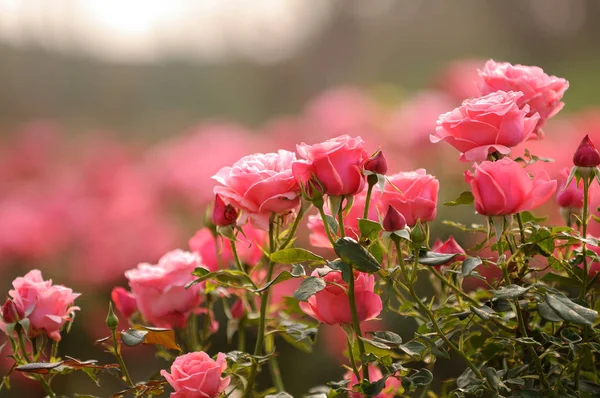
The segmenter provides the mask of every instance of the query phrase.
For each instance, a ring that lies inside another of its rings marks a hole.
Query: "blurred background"
[[[483,2],[472,0],[321,0],[161,0],[3,0],[0,4],[0,292],[8,292],[12,279],[33,268],[83,294],[77,302],[81,309],[72,332],[61,345],[61,354],[112,362],[92,340],[108,335],[103,323],[111,287],[125,284],[123,271],[143,262],[154,262],[169,249],[188,248],[188,239],[201,227],[206,206],[212,198],[211,174],[249,153],[289,149],[302,141],[312,144],[340,134],[362,135],[370,152],[381,146],[387,155],[391,173],[424,167],[441,180],[440,204],[467,188],[461,174],[470,165],[457,163],[458,153],[444,144],[429,144],[438,114],[452,110],[465,98],[477,95],[477,71],[487,59],[540,66],[548,73],[570,80],[565,109],[545,126],[546,140],[525,145],[536,155],[556,158],[556,162],[542,166],[556,178],[586,132],[600,141],[600,48],[600,2],[593,0],[494,0]],[[329,349],[300,355],[282,343],[283,377],[291,393],[298,397],[312,386],[339,379],[343,373],[337,358],[343,348],[332,348],[337,331],[324,331],[318,343]],[[120,389],[119,383],[109,378],[99,390],[89,379],[73,376],[56,380],[57,391],[69,396],[77,392],[105,396]],[[125,352],[139,380],[167,364],[153,358],[152,349]],[[438,219],[481,222],[470,209],[440,207]],[[42,396],[35,388],[16,375],[9,396]],[[415,326],[412,321],[384,317],[392,330],[409,338]],[[439,362],[436,383],[458,374],[450,361]],[[438,222],[433,236],[445,239],[454,231]],[[3,351],[0,366],[4,374],[12,364]],[[546,212],[559,222],[557,205],[549,204]],[[214,348],[227,351],[228,347],[217,341]],[[466,238],[458,236],[459,242],[469,248]]]

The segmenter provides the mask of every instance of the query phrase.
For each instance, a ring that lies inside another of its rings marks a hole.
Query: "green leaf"
[[[399,346],[399,348],[407,354],[412,357],[421,357],[425,351],[427,347],[423,344],[417,341],[413,340]]]
[[[370,240],[375,240],[378,236],[379,232],[382,230],[382,226],[377,222],[371,220],[360,218],[362,219],[358,219],[358,225],[361,236]]]
[[[539,223],[544,221],[548,218],[546,217],[538,217],[529,211],[523,211],[519,213],[521,217],[522,222],[525,223],[532,222]]]
[[[287,264],[291,264],[305,262],[310,262],[314,264],[325,264],[325,260],[320,256],[307,250],[299,248],[287,248],[273,253],[269,256],[273,262]]]
[[[427,251],[419,254],[419,263],[423,265],[430,266],[438,266],[443,265],[447,263],[457,256],[457,254],[448,254],[438,253],[431,251]]]
[[[341,271],[342,275],[344,281],[348,284],[350,283],[350,279],[352,276],[352,270],[351,266],[340,259],[336,259],[336,260],[329,262],[328,263],[329,268],[333,270]]]
[[[120,333],[120,339],[126,346],[133,347],[141,344],[152,345],[160,345],[166,348],[181,351],[181,349],[176,341],[174,330],[170,329],[136,325],[135,324],[134,328]]]
[[[134,347],[139,345],[144,342],[145,336],[148,332],[147,331],[130,329],[131,330],[121,332],[120,337],[121,335],[121,340],[126,346],[130,347]]]
[[[385,386],[385,383],[388,377],[384,377],[377,381],[372,382],[365,380],[362,381],[359,386],[359,390],[368,397],[374,397],[378,395],[382,391]]]
[[[478,257],[467,257],[463,262],[461,266],[461,272],[462,276],[467,276],[471,275],[472,271],[480,265],[482,264],[482,260]]]
[[[495,315],[495,312],[489,307],[484,305],[478,308],[474,307],[475,306],[470,306],[470,310],[476,315],[483,320],[487,320],[493,315]]]
[[[325,221],[327,224],[327,225],[332,232],[337,235],[339,232],[339,225],[335,217],[331,216],[332,215],[325,214]]]
[[[247,288],[250,287],[256,289],[254,282],[250,279],[246,273],[238,270],[231,270],[227,269],[206,273],[203,268],[198,268],[192,273],[199,278],[191,282],[186,285],[186,289],[194,285],[210,279],[210,280],[219,285],[225,287]]]
[[[377,272],[381,268],[380,265],[374,256],[354,239],[348,237],[344,237],[337,240],[334,244],[334,249],[336,253],[343,261],[351,266],[355,269],[362,272],[371,273]]]
[[[499,288],[498,290],[492,290],[494,299],[506,299],[517,298],[525,294],[532,286],[526,288],[513,284],[508,286]]]
[[[471,204],[474,202],[474,198],[473,194],[469,191],[465,191],[460,194],[458,198],[452,201],[443,202],[445,206],[449,206],[466,205]]]
[[[307,301],[308,298],[322,290],[326,287],[326,283],[323,279],[314,276],[310,276],[304,280],[298,288],[294,293],[295,298],[300,301]]]
[[[57,368],[64,363],[60,361],[58,362],[49,363],[45,362],[38,362],[30,363],[16,367],[15,370],[25,373],[47,374],[52,370]]]
[[[560,333],[562,338],[569,343],[577,343],[581,341],[582,341],[582,337],[573,330],[573,329],[569,328],[565,328]]]
[[[267,289],[271,286],[285,281],[294,278],[295,278],[307,275],[302,265],[298,264],[294,264],[294,265],[291,271],[283,271],[279,274],[273,279],[260,288],[252,291],[259,293]]]
[[[563,320],[546,302],[539,302],[537,305],[537,309],[538,313],[542,319],[552,322],[559,322]]]
[[[374,332],[370,332],[373,341],[379,342],[393,347],[402,344],[402,338],[398,335],[390,331],[376,331]]]
[[[420,369],[415,373],[410,376],[406,377],[411,383],[412,384],[416,386],[426,386],[430,384],[433,380],[433,374],[428,370],[423,368],[421,369]]]
[[[549,294],[551,293],[545,293],[545,301],[560,318],[567,321],[578,324],[583,324],[591,326],[599,314],[594,310],[587,308],[575,303],[563,294],[559,293]]]
[[[341,205],[343,200],[343,196],[329,195],[329,208],[332,214],[333,215],[337,216],[341,208]]]

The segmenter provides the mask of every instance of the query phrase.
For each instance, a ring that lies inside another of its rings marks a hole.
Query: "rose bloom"
[[[40,270],[34,269],[29,272],[23,277],[17,278],[12,282],[14,289],[9,291],[9,295],[14,303],[19,314],[23,314],[30,322],[29,337],[45,334],[56,342],[61,340],[60,330],[66,321],[70,319],[69,314],[75,310],[79,310],[79,307],[73,306],[74,300],[81,294],[73,293],[72,289],[59,285],[53,285],[51,280],[44,281]],[[5,323],[0,319],[0,329],[6,332]]]
[[[561,208],[578,209],[583,208],[584,201],[583,194],[583,181],[580,181],[578,185],[575,177],[572,179],[568,186],[565,186],[570,172],[570,168],[566,167],[560,172],[559,187],[560,187],[557,191],[557,202]]]
[[[170,398],[211,398],[216,397],[223,392],[229,385],[230,381],[230,377],[220,377],[227,367],[225,356],[223,353],[218,353],[216,361],[214,360],[204,352],[193,352],[177,357],[170,368],[170,373],[165,370],[161,370],[161,374],[176,392],[170,394]]]
[[[518,163],[508,158],[504,158],[495,162],[487,161],[474,165],[475,173],[465,171],[465,180],[470,184],[474,198],[476,211],[480,214],[486,216],[507,215],[534,209],[542,204],[554,194],[557,184],[556,180],[551,180],[544,171],[538,172],[532,180],[526,170]]]
[[[257,154],[246,156],[238,161],[231,167],[223,167],[212,178],[223,185],[214,187],[214,193],[222,196],[225,202],[244,211],[237,223],[243,226],[248,218],[255,227],[267,231],[269,227],[269,219],[272,213],[283,215],[295,210],[300,205],[300,188],[292,173],[292,164],[296,159],[294,153],[280,149],[277,153]]]
[[[117,309],[125,318],[129,319],[134,313],[138,311],[138,307],[136,298],[133,294],[122,287],[115,287],[111,292],[111,299]]]
[[[399,379],[389,376],[385,382],[385,386],[381,392],[372,398],[392,398],[396,396],[401,386],[401,382]],[[368,365],[369,381],[374,382],[381,380],[383,378],[383,374],[378,367],[372,365]],[[344,375],[344,379],[349,380],[348,388],[351,389],[356,386],[357,387],[360,383],[355,374],[350,370]],[[365,398],[363,394],[355,392],[349,392],[348,394],[349,398]]]
[[[200,257],[195,253],[186,252],[181,250],[174,250],[164,255],[159,261],[157,265],[153,265],[145,263],[139,264],[137,268],[126,271],[125,276],[129,281],[129,285],[135,297],[140,312],[147,321],[156,326],[170,328],[183,328],[191,312],[197,309],[202,299],[200,293],[201,285],[197,284],[186,290],[185,286],[196,278],[191,274],[196,267],[203,267]]]
[[[547,75],[542,69],[536,66],[513,65],[507,62],[497,63],[492,60],[488,60],[483,69],[478,72],[481,78],[479,85],[482,94],[488,94],[499,90],[523,92],[523,96],[518,99],[517,104],[521,107],[529,105],[528,117],[538,113],[540,117],[538,127],[542,126],[549,119],[555,115],[563,108],[564,104],[561,100],[570,83],[565,79]]]
[[[344,286],[347,290],[347,284],[343,281],[341,272],[337,271],[332,271],[323,277],[327,285],[324,289],[310,297],[307,302],[299,302],[300,308],[308,315],[323,323],[330,324],[352,324],[352,316],[350,308],[348,294],[339,286]],[[380,296],[374,293],[374,276],[360,272],[354,272],[355,286],[355,298],[359,322],[369,320],[378,316],[382,309],[382,302]],[[319,277],[316,270],[310,275]]]
[[[523,97],[523,93],[510,91],[511,92],[498,91],[482,97],[465,100],[462,105],[450,112],[441,115],[437,121],[436,134],[430,136],[431,142],[436,143],[442,141],[446,141],[461,152],[460,161],[483,161],[491,154],[495,152],[505,155],[509,154],[512,148],[529,139],[536,138],[535,129],[540,116],[536,114],[530,115],[529,105],[519,106],[518,101]]]
[[[215,271],[221,268],[227,268],[234,263],[234,258],[229,239],[220,237],[214,237],[209,228],[202,228],[196,232],[194,236],[189,240],[189,246],[191,251],[199,254],[205,267],[210,271]],[[263,255],[261,248],[265,246],[267,235],[265,231],[254,228],[252,225],[248,224],[242,227],[243,234],[240,232],[237,236],[236,248],[241,261],[246,264],[253,266],[257,264]],[[219,268],[219,257],[221,262]]]
[[[425,222],[433,221],[437,213],[437,203],[439,187],[439,182],[435,177],[428,175],[424,169],[419,169],[411,172],[402,172],[389,176],[383,192],[377,204],[380,214],[386,214],[390,205],[403,215],[408,226],[414,226],[418,220]]]
[[[367,189],[364,190],[355,196],[353,204],[351,208],[344,216],[344,228],[346,236],[348,236],[358,240],[360,236],[360,232],[358,226],[358,219],[363,218],[366,199]],[[308,227],[310,231],[309,239],[312,246],[316,247],[331,248],[331,243],[326,234],[323,223],[320,215],[312,215],[308,217]],[[369,220],[378,221],[378,216],[376,206],[378,202],[380,194],[378,189],[373,188],[368,216]],[[332,215],[326,203],[324,210],[327,215]]]
[[[297,161],[292,165],[294,175],[300,183],[305,184],[314,175],[324,187],[326,195],[355,195],[363,190],[366,181],[361,168],[363,163],[369,156],[364,149],[364,141],[359,137],[353,138],[345,135],[313,145],[301,144],[296,147],[298,152],[305,160]]]

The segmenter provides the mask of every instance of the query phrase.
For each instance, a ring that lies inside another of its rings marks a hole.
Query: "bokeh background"
[[[565,109],[545,127],[547,140],[525,145],[537,155],[555,157],[556,163],[541,165],[556,178],[585,133],[600,138],[600,24],[600,2],[593,0],[453,0],[321,0],[163,0],[5,0],[0,3],[0,292],[8,292],[12,279],[32,268],[41,268],[43,274],[82,293],[74,329],[61,345],[61,354],[111,361],[92,340],[108,335],[103,323],[111,287],[125,284],[123,271],[143,262],[154,262],[168,250],[188,247],[187,241],[202,224],[206,206],[212,196],[211,174],[248,153],[292,149],[300,142],[314,143],[341,134],[362,135],[370,151],[382,146],[394,172],[423,167],[441,180],[440,203],[467,189],[461,174],[469,165],[457,163],[457,152],[443,144],[428,143],[439,113],[450,111],[464,99],[476,95],[477,70],[487,59],[542,66],[546,72],[570,80]],[[293,396],[299,396],[313,386],[342,377],[335,330],[323,330],[316,353],[304,354],[282,345],[283,378]],[[118,381],[108,378],[100,390],[88,379],[74,375],[56,380],[56,390],[69,396],[77,392],[105,396],[120,389]],[[125,352],[135,378],[142,379],[166,364],[154,358],[151,348]],[[482,222],[471,209],[439,207],[439,219]],[[42,396],[41,392],[19,377],[13,377],[13,391],[2,396]],[[385,315],[388,327],[409,338],[415,323]],[[452,362],[441,360],[436,371],[436,384],[458,373]],[[433,235],[444,239],[454,231],[438,222]],[[557,205],[550,204],[545,211],[559,223]],[[11,362],[2,352],[1,373],[8,371]],[[215,349],[227,350],[222,337],[216,337]],[[459,241],[468,248],[467,238],[459,236]]]

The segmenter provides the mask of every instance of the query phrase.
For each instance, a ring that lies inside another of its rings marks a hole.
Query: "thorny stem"
[[[285,241],[280,245],[279,250],[282,250],[286,248],[292,241],[295,235],[297,229],[301,220],[306,212],[306,211],[301,208],[298,214],[297,215]]]
[[[254,356],[260,356],[264,348],[265,338],[266,316],[268,306],[270,287],[269,287],[262,292],[261,297],[260,315],[259,319],[258,334],[254,350]],[[251,397],[252,391],[257,373],[258,369],[258,362],[253,362],[248,380],[247,386],[243,396],[247,398]],[[273,214],[270,219],[269,226],[269,250],[271,254],[275,249],[274,226],[274,222],[275,214]],[[267,268],[267,272],[266,281],[270,281],[272,278],[274,264],[269,257]]]
[[[582,238],[587,240],[588,212],[588,203],[589,189],[590,179],[588,175],[583,178],[583,199],[582,222]],[[587,245],[584,239],[582,244],[583,260],[583,266],[582,287],[580,295],[580,299],[584,301],[587,291],[587,283],[589,268],[588,269],[587,252]]]
[[[329,227],[329,226],[326,220],[326,216],[322,205],[318,207],[317,207],[323,223],[326,234],[331,243],[333,244],[335,243],[335,239],[334,239]]]
[[[357,378],[357,380],[361,380],[361,376],[357,367],[353,352],[351,341],[349,336],[346,336],[348,353],[351,365],[353,372]]]
[[[368,215],[371,197],[373,188],[377,181],[375,179],[375,183],[371,183],[371,178],[367,178],[368,183],[368,187],[366,197],[363,215],[363,219],[368,219]]]

